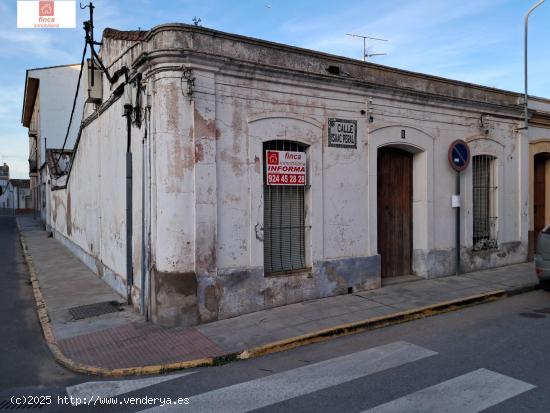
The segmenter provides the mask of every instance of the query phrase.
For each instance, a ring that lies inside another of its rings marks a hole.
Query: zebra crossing
[[[66,394],[74,399],[89,400],[96,398],[107,398],[122,395],[137,390],[186,376],[195,372],[184,372],[184,373],[130,380],[108,381],[88,382],[72,386],[66,388]]]
[[[403,341],[398,341],[259,378],[212,390],[189,397],[188,410],[195,412],[248,412],[307,395],[391,369],[438,355],[437,352]],[[431,412],[470,413],[480,412],[536,387],[533,385],[496,372],[481,368],[365,410],[363,413]],[[90,395],[100,392],[103,397],[119,395],[191,374],[196,377],[194,373],[184,373],[165,377],[111,382],[98,382],[84,383],[67,389],[67,394]],[[166,413],[183,411],[181,406],[165,405],[139,410],[144,413]]]
[[[479,369],[446,381],[365,411],[364,413],[384,413],[407,412],[437,413],[441,412],[452,413],[462,413],[479,412],[529,390],[536,386],[484,369]]]

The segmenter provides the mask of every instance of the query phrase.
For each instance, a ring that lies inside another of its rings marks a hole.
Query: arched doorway
[[[546,176],[549,171],[550,173],[550,153],[546,152],[542,152],[534,155],[533,182],[533,227],[535,240],[534,247],[536,252],[536,240],[540,231],[544,228],[548,220],[546,211],[550,204],[547,200],[550,196],[550,192],[546,190]]]
[[[378,240],[378,251],[381,257],[381,274],[382,278],[412,275],[412,249],[413,233],[412,229],[413,191],[413,153],[394,147],[379,147],[377,158],[377,178]]]

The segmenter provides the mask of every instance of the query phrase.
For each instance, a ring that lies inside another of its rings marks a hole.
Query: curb
[[[238,359],[247,359],[284,351],[306,345],[329,340],[335,338],[354,334],[420,319],[458,310],[464,308],[490,302],[536,290],[541,287],[537,284],[513,288],[509,290],[500,289],[484,293],[438,303],[431,305],[354,322],[342,324],[302,335],[258,346],[249,350],[245,350],[238,355]]]
[[[20,227],[19,222],[17,222],[20,242],[28,269],[33,292],[36,303],[38,316],[45,340],[55,360],[61,365],[75,372],[106,377],[119,377],[136,375],[143,375],[162,374],[171,371],[206,366],[211,366],[217,364],[217,358],[206,358],[172,363],[159,365],[152,365],[135,367],[111,369],[83,364],[75,361],[66,356],[60,349],[55,337],[51,326],[46,303],[41,292],[37,276],[37,272]]]
[[[495,290],[490,292],[438,303],[423,307],[371,318],[355,322],[347,323],[309,333],[299,336],[259,346],[252,349],[243,351],[239,356],[240,359],[246,359],[283,351],[302,346],[328,340],[334,338],[358,333],[407,322],[457,310],[461,308],[467,307],[498,300],[509,296],[505,290]]]
[[[63,366],[75,372],[104,377],[117,377],[162,374],[172,371],[200,367],[221,365],[235,361],[250,359],[336,338],[407,322],[457,310],[463,308],[497,300],[537,289],[539,285],[525,286],[519,287],[508,291],[500,289],[481,294],[438,303],[432,305],[339,325],[294,337],[269,343],[239,352],[219,356],[172,363],[112,369],[79,363],[68,357],[63,353],[58,345],[51,326],[46,304],[41,292],[36,269],[18,222],[17,223],[20,242],[30,275],[30,279],[37,307],[38,316],[45,340],[55,360]]]

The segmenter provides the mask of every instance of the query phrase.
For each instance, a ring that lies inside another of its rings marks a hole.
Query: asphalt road
[[[0,216],[0,322],[1,328],[0,341],[1,345],[0,358],[0,401],[13,394],[35,394],[47,392],[53,394],[63,394],[66,386],[73,383],[82,381],[85,376],[76,375],[59,366],[53,359],[44,341],[36,312],[36,307],[29,280],[29,276],[19,241],[15,218],[8,216]]]
[[[76,375],[56,365],[43,341],[34,308],[34,303],[18,241],[15,223],[12,218],[0,217],[0,278],[1,286],[0,315],[3,319],[0,385],[3,395],[29,393],[52,397],[52,405],[40,411],[172,412],[239,412],[253,410],[263,412],[442,412],[547,412],[550,408],[550,294],[540,290],[442,315],[307,346],[282,353],[216,367],[191,370],[168,376],[130,379],[113,381]],[[58,404],[57,396],[71,395],[78,401],[97,405],[72,408]],[[153,406],[142,402],[154,397],[175,401],[180,398],[180,405]]]
[[[252,360],[242,361],[213,368],[200,369],[189,375],[132,391],[130,387],[119,391],[129,391],[115,400],[124,404],[122,397],[190,398],[188,405],[159,407],[143,406],[119,406],[111,411],[103,406],[102,411],[147,412],[191,411],[247,411],[253,407],[262,412],[415,412],[528,412],[547,412],[550,407],[550,294],[539,290],[499,301],[365,333],[346,337]],[[74,394],[104,396],[116,394],[114,385],[99,388],[84,384]],[[116,384],[122,386],[147,386],[143,381],[131,380]],[[99,411],[95,409],[81,407],[79,411]]]

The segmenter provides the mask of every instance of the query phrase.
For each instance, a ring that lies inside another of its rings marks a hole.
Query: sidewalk
[[[77,364],[105,369],[129,369],[117,374],[137,374],[192,366],[213,364],[223,359],[244,358],[320,340],[332,335],[346,334],[451,310],[460,306],[476,304],[533,288],[538,284],[532,262],[456,276],[392,285],[376,290],[320,299],[284,306],[198,326],[193,328],[165,328],[143,321],[142,317],[124,304],[120,305],[119,311],[75,320],[69,309],[83,305],[113,301],[124,303],[123,298],[118,295],[60,243],[46,234],[30,216],[18,218],[21,234],[34,267],[47,312],[53,335],[50,339],[65,357]],[[158,368],[146,369],[141,367],[154,365]],[[134,371],[130,368],[142,368]]]

